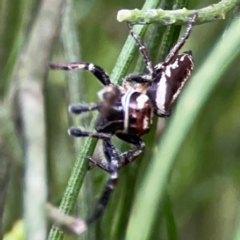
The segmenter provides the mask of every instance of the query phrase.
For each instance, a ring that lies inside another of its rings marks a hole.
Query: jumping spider
[[[103,147],[106,158],[108,164],[101,162],[95,162],[92,158],[88,158],[89,161],[110,174],[110,178],[107,183],[99,200],[94,213],[85,223],[86,226],[94,222],[103,212],[108,202],[111,193],[114,189],[117,183],[119,169],[136,159],[144,149],[145,145],[140,137],[148,132],[151,126],[153,114],[159,117],[168,117],[171,112],[171,108],[173,103],[179,94],[184,84],[190,75],[193,68],[193,59],[190,51],[178,54],[179,51],[185,43],[189,36],[194,23],[198,14],[194,14],[189,20],[184,36],[179,40],[166,57],[165,61],[154,66],[143,43],[134,32],[130,23],[128,23],[129,31],[139,48],[144,60],[147,70],[147,74],[132,74],[125,77],[123,86],[116,85],[110,81],[108,74],[102,68],[91,63],[82,62],[68,63],[50,63],[50,69],[72,70],[77,69],[84,69],[93,73],[98,80],[105,86],[98,94],[101,102],[88,106],[76,105],[69,107],[70,112],[76,114],[97,110],[99,112],[99,116],[95,126],[96,132],[91,132],[83,131],[75,127],[69,128],[69,134],[75,137],[91,137],[103,140]],[[119,154],[115,147],[110,140],[113,135],[128,143],[135,145],[136,148]],[[131,86],[129,82],[136,84]]]

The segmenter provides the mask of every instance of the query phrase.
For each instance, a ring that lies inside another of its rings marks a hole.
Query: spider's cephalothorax
[[[103,140],[103,147],[107,162],[95,161],[89,157],[90,162],[104,170],[110,174],[110,178],[95,209],[93,216],[86,222],[85,226],[95,221],[102,213],[117,182],[119,169],[136,159],[141,153],[145,145],[140,137],[148,132],[151,126],[152,118],[153,114],[162,117],[168,117],[171,112],[172,105],[190,74],[193,68],[193,61],[191,52],[178,53],[186,41],[190,34],[193,24],[197,17],[196,13],[189,20],[187,28],[183,37],[179,39],[166,58],[165,61],[154,66],[142,42],[134,32],[131,25],[128,23],[130,33],[136,42],[144,59],[147,70],[147,74],[131,74],[126,77],[122,86],[115,85],[110,80],[108,75],[100,67],[90,63],[81,62],[77,63],[50,63],[50,68],[66,70],[83,69],[87,70],[93,73],[96,77],[105,87],[99,93],[99,102],[90,106],[76,105],[69,107],[70,112],[78,114],[95,110],[99,111],[99,116],[95,126],[96,132],[91,132],[83,131],[75,127],[69,128],[69,134],[76,137],[91,137]],[[136,148],[119,154],[115,147],[111,142],[111,137],[114,135],[128,143],[135,145]]]

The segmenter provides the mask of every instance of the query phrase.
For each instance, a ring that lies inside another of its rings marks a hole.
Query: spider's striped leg
[[[101,104],[99,103],[95,104],[93,104],[88,106],[82,105],[70,105],[68,109],[69,111],[70,112],[76,114],[81,114],[83,112],[87,112],[97,110],[100,108]]]
[[[143,43],[137,35],[133,30],[132,25],[130,22],[127,22],[128,27],[131,35],[135,41],[139,48],[139,52],[140,51],[142,55],[146,66],[150,75],[151,75],[151,79],[155,77],[156,74],[155,71],[153,64],[145,47]]]
[[[104,140],[104,148],[105,154],[107,158],[108,164],[107,170],[110,175],[110,177],[97,204],[95,210],[93,214],[86,222],[87,226],[88,225],[94,222],[102,215],[109,200],[110,196],[112,192],[115,188],[117,183],[118,177],[118,164],[120,160],[120,157],[116,149],[110,140]]]
[[[120,138],[122,140],[136,146],[136,149],[132,149],[127,151],[120,154],[120,157],[118,163],[118,170],[119,170],[128,164],[134,161],[142,152],[145,147],[145,143],[141,140],[141,138],[137,136],[133,136],[128,134],[122,133],[117,133],[116,136]],[[96,161],[92,158],[91,157],[87,157],[87,160],[96,166],[107,172],[109,172],[108,165],[106,165],[106,162],[102,161]]]
[[[99,161],[95,161],[92,157],[88,156],[87,155],[86,160],[90,162],[90,165],[88,170],[91,170],[92,168],[92,167],[96,166],[101,169],[107,172],[109,172],[108,168],[108,164],[105,163],[107,162]]]
[[[186,41],[188,39],[192,29],[194,23],[198,16],[198,13],[195,13],[189,20],[184,36],[180,38],[173,48],[171,50],[167,56],[165,60],[165,61],[161,64],[165,66],[169,64],[177,54],[181,48],[182,48]]]
[[[111,157],[111,155],[109,154],[112,150],[111,149],[113,148],[115,152],[115,155],[120,155],[117,152],[117,151],[113,145],[111,144],[109,144],[108,140],[103,140],[103,147],[105,159],[97,160],[97,161],[95,160],[91,157],[89,156],[85,158],[90,162],[90,163],[92,166],[96,166],[101,169],[109,173],[110,173],[109,167],[109,163],[108,159],[112,158]],[[120,162],[120,158],[118,162],[118,166],[119,165],[121,161]],[[110,150],[109,148],[110,146]]]
[[[72,63],[49,63],[49,68],[54,69],[64,70],[68,71],[78,69],[84,69],[94,74],[98,80],[100,80],[101,83],[106,86],[107,85],[111,84],[110,78],[109,77],[107,73],[100,67],[92,63],[80,62],[74,62]]]
[[[103,143],[103,148],[105,159],[101,159],[97,161],[96,161],[91,157],[88,156],[86,159],[93,165],[91,166],[96,166],[105,171],[109,173],[110,173],[109,164],[109,159],[111,159],[111,155],[108,153],[111,153],[112,150],[111,149],[116,148],[111,144],[109,146],[109,142],[105,140],[103,140],[102,145]],[[114,150],[116,153],[117,155],[117,152],[118,151]],[[110,146],[110,150],[109,147]]]
[[[120,160],[118,168],[120,169],[130,163],[134,161],[142,152],[145,147],[145,143],[143,142],[141,138],[135,135],[131,135],[124,133],[120,133],[116,134],[117,137],[126,142],[132,144],[136,146],[136,149],[132,149],[125,152],[121,153],[120,158]]]

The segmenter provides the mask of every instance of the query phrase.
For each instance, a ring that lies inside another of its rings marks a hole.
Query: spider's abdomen
[[[191,52],[190,51],[176,56],[167,66],[163,66],[161,70],[157,74],[157,76],[150,87],[148,89],[146,94],[148,95],[151,100],[153,107],[155,108],[154,111],[158,116],[163,117],[169,116],[171,112],[172,105],[175,100],[179,94],[181,90],[191,73],[193,68],[193,61]]]

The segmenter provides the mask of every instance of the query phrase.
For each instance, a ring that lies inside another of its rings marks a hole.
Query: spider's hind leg
[[[132,144],[137,147],[135,149],[131,149],[122,153],[119,155],[117,165],[119,170],[124,167],[128,164],[134,161],[142,152],[145,147],[145,144],[140,137],[134,135],[130,135],[125,133],[117,133],[116,136],[122,140],[128,143]],[[91,157],[87,157],[87,160],[92,164],[107,172],[109,172],[109,168],[105,161],[96,161],[92,158]],[[104,151],[105,155],[107,158],[108,151]],[[108,149],[107,148],[105,143],[104,149]],[[116,154],[118,154],[117,151]]]
[[[113,145],[107,141],[103,140],[102,143],[102,147],[105,158],[103,159],[95,160],[91,157],[90,156],[86,157],[86,160],[90,162],[90,166],[96,166],[106,172],[110,173],[109,164],[109,159],[111,159],[111,149],[115,149],[114,150],[115,154],[118,154],[117,151]],[[109,145],[111,148],[109,151]],[[90,168],[91,170],[91,167]]]
[[[120,156],[115,147],[111,142],[111,135],[102,133],[100,132],[95,132],[82,131],[81,129],[74,127],[73,127],[69,129],[69,134],[76,137],[90,137],[100,139],[104,140],[103,141],[104,153],[106,157],[107,161],[107,165],[102,165],[100,162],[100,168],[101,168],[106,171],[110,174],[110,177],[97,204],[95,210],[93,214],[86,222],[87,226],[88,225],[94,222],[101,216],[109,200],[111,194],[113,190],[114,190],[117,183],[118,177],[118,171],[120,159]],[[95,161],[90,158],[87,158],[88,160],[93,161]]]
[[[119,164],[119,169],[134,161],[142,152],[145,147],[145,143],[143,142],[141,138],[135,135],[131,135],[124,133],[117,133],[116,136],[122,140],[128,143],[135,145],[137,147],[134,149],[132,149],[125,152],[121,153],[120,158],[121,162]]]
[[[88,225],[94,222],[101,216],[104,211],[109,200],[111,194],[115,188],[118,180],[118,165],[120,161],[120,157],[115,147],[111,142],[110,140],[104,140],[104,151],[108,162],[108,166],[103,169],[107,171],[110,175],[110,177],[97,204],[94,212],[92,216],[86,221],[87,225]]]

